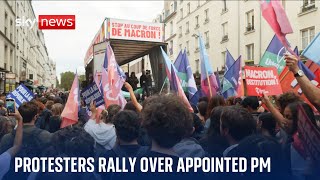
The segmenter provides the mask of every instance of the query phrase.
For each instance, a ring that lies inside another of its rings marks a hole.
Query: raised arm
[[[291,55],[285,55],[286,64],[291,72],[294,74],[296,79],[299,84],[302,91],[310,102],[320,111],[320,89],[315,86],[303,73],[304,72],[300,70],[298,64],[298,60],[295,56]]]
[[[132,88],[130,84],[126,82],[124,84],[126,88],[129,92],[130,94],[130,98],[133,104],[139,113],[140,112],[142,111],[142,107],[137,100]]]
[[[17,125],[15,137],[13,147],[12,147],[6,151],[12,156],[10,157],[14,157],[17,154],[20,149],[22,144],[23,134],[23,121],[21,116],[18,110],[15,107],[15,113],[11,113],[8,115],[13,116],[14,116],[18,122],[18,125]]]
[[[266,106],[268,109],[272,114],[278,123],[283,127],[286,125],[288,120],[281,114],[279,110],[275,107],[274,106],[271,102],[268,96],[264,93],[263,92],[262,101]]]

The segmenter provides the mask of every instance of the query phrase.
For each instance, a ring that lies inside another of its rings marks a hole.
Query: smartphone
[[[8,98],[6,100],[6,108],[9,114],[10,113],[15,113],[15,103],[14,99]]]

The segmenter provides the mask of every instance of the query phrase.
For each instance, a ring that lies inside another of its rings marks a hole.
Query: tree
[[[66,91],[70,90],[75,76],[75,73],[68,71],[66,72],[61,73],[61,79],[60,88],[62,88]]]
[[[58,78],[56,76],[56,88],[60,88],[60,86]]]

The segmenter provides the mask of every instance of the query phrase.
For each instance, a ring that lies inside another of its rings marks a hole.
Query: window
[[[199,3],[201,3],[200,0],[198,0],[198,4],[197,7],[200,7],[201,4]]]
[[[180,0],[180,4],[184,3],[183,2],[183,0]]]
[[[226,0],[223,0],[223,11],[222,9],[223,12],[227,11],[227,7]]]
[[[186,34],[189,33],[189,22],[186,22]]]
[[[302,12],[304,12],[315,8],[315,0],[303,0],[303,5],[301,9]]]
[[[247,55],[247,60],[250,61],[254,61],[254,44],[248,44],[250,45],[246,45]]]
[[[173,8],[174,4],[172,2],[171,7],[171,12],[174,12],[174,6]]]
[[[196,26],[195,29],[199,28],[199,16],[196,16],[195,18],[196,22]]]
[[[199,72],[199,59],[197,59],[196,61],[195,59],[196,71],[197,72]]]
[[[180,50],[182,50],[182,44],[180,44],[179,47]]]
[[[222,61],[223,62],[227,61],[226,60],[226,51],[224,51],[221,53]]]
[[[187,5],[187,13],[190,14],[190,1]]]
[[[188,55],[189,53],[189,41],[186,41],[186,49]]]
[[[182,37],[182,26],[180,26],[179,29],[179,37]]]
[[[5,25],[4,32],[5,36],[7,36],[7,27],[8,19],[8,15],[6,11],[5,14],[5,20],[4,27]]]
[[[209,48],[209,41],[210,43],[209,35],[209,31],[207,31],[204,33],[205,37],[205,44],[206,48]]]
[[[222,41],[224,41],[228,40],[228,22],[226,22],[222,24],[222,33],[223,31]]]
[[[246,30],[247,32],[250,31],[254,30],[254,11],[252,10],[246,13],[246,19],[247,25]]]
[[[315,35],[315,27],[311,27],[303,30],[301,30],[301,45],[302,49],[305,49],[307,46],[313,39]]]
[[[169,52],[171,56],[173,53],[173,40],[171,40],[170,43],[170,47]]]
[[[205,13],[205,23],[209,22],[209,18],[208,13],[209,9],[207,9],[203,12]]]
[[[173,22],[171,20],[170,25],[170,36],[174,35],[173,34]]]
[[[183,8],[181,8],[180,11],[180,19],[183,19]]]
[[[199,38],[200,37],[196,36],[195,41],[195,46],[197,52],[199,49]]]

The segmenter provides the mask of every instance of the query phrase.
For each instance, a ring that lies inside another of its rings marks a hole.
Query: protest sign
[[[303,145],[305,148],[307,155],[317,162],[320,161],[320,145],[319,147],[320,141],[320,132],[317,128],[311,121],[308,117],[302,106],[300,105],[298,108],[298,127],[299,137],[302,141]]]
[[[274,67],[259,67],[245,66],[245,75],[247,90],[247,95],[250,96],[260,96],[263,94],[261,93],[266,93],[268,95],[275,95],[282,94],[282,91],[280,83],[278,76],[277,69]]]
[[[34,97],[34,94],[24,85],[22,84],[20,85],[13,91],[7,95],[7,98],[11,98],[15,100],[15,104],[17,108],[22,104],[25,102],[27,102],[31,101]]]
[[[163,24],[159,23],[149,23],[136,21],[132,21],[117,19],[110,19],[112,18],[108,19],[108,37],[111,39],[116,39],[135,40],[142,41],[159,42],[163,42],[164,40],[164,31]]]
[[[96,104],[96,108],[97,107],[104,104],[104,100],[101,93],[100,92],[98,86],[97,87],[96,83],[93,83],[81,91],[81,94],[85,102],[86,106],[90,106],[90,104],[93,100]]]

